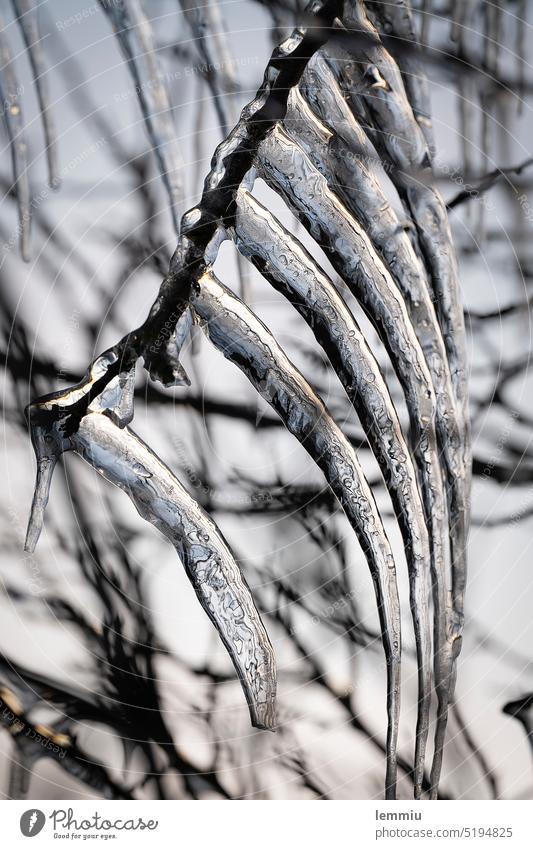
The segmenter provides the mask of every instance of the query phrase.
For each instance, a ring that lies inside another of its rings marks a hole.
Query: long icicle
[[[205,324],[204,328],[210,340],[224,355],[242,370],[261,395],[278,413],[289,431],[299,440],[322,471],[342,506],[358,538],[369,565],[375,588],[383,644],[387,662],[387,710],[388,716],[386,798],[395,798],[397,765],[397,741],[399,717],[401,640],[400,631],[400,610],[393,555],[372,493],[354,450],[321,401],[284,353],[268,330],[249,308],[218,281],[214,274],[208,270],[200,279],[198,288],[192,293],[191,304]]]
[[[414,115],[404,89],[400,73],[394,60],[379,43],[379,35],[368,19],[361,4],[355,0],[350,5],[349,19],[356,22],[355,29],[371,36],[371,45],[358,51],[355,62],[342,51],[334,49],[331,67],[339,81],[355,116],[362,119],[366,130],[386,165],[390,165],[388,172],[415,224],[419,242],[431,276],[436,308],[446,348],[460,419],[466,496],[462,515],[456,514],[458,529],[450,538],[452,574],[451,609],[447,634],[449,646],[447,654],[452,656],[447,699],[453,696],[456,660],[460,652],[464,619],[464,595],[466,580],[466,546],[470,512],[469,497],[471,482],[471,449],[467,386],[465,325],[461,303],[456,259],[445,205],[439,193],[431,184],[431,153]],[[436,798],[441,767],[444,734],[441,722],[437,731],[430,798]]]
[[[40,109],[45,141],[49,185],[53,188],[58,188],[60,184],[60,178],[57,153],[57,141],[55,125],[50,105],[50,99],[46,74],[46,67],[42,47],[42,37],[39,29],[38,14],[33,0],[12,0],[14,10],[29,56]]]
[[[5,122],[11,154],[13,175],[13,182],[16,194],[18,213],[18,233],[21,256],[25,262],[30,262],[30,227],[31,223],[30,208],[30,193],[27,158],[27,147],[24,137],[24,127],[22,115],[21,97],[22,89],[18,81],[14,68],[12,55],[6,35],[3,20],[0,16],[0,101]]]
[[[258,166],[261,175],[283,195],[315,239],[324,246],[332,263],[364,308],[386,346],[405,393],[413,432],[413,442],[428,514],[431,518],[433,550],[436,570],[443,571],[444,500],[442,478],[438,458],[435,428],[435,401],[430,375],[421,349],[409,319],[401,296],[366,235],[328,187],[324,178],[281,127],[277,127],[259,147]],[[429,718],[429,695],[427,685],[419,706],[417,776],[415,792],[420,795]],[[427,656],[420,659],[423,670],[428,660]],[[427,683],[427,673],[422,676]]]
[[[391,51],[397,62],[402,74],[404,85],[416,119],[426,139],[429,149],[433,153],[435,146],[430,107],[428,82],[423,69],[420,54],[420,42],[417,35],[415,22],[410,0],[366,0],[366,7],[370,12],[374,12],[384,33],[390,36],[389,42]],[[349,26],[349,21],[345,19],[345,23]]]
[[[140,514],[162,532],[176,548],[201,604],[216,628],[233,661],[248,701],[253,725],[272,730],[275,726],[274,708],[276,684],[275,661],[272,647],[248,587],[224,539],[212,520],[192,498],[171,472],[128,427],[121,429],[105,415],[91,412],[81,420],[77,433],[72,436],[72,446],[108,480],[125,491],[132,500]]]
[[[445,205],[439,193],[431,184],[431,155],[405,92],[400,72],[394,60],[380,43],[378,33],[369,21],[360,2],[353,0],[349,19],[356,22],[355,30],[370,36],[368,43],[360,41],[356,61],[343,51],[334,49],[331,65],[355,115],[367,119],[364,127],[386,164],[391,166],[388,173],[412,217],[430,274],[435,294],[435,304],[448,356],[452,378],[461,416],[465,468],[468,476],[471,464],[466,365],[466,341],[464,319],[461,303],[456,259]],[[463,578],[461,574],[461,556],[458,552],[454,593],[455,601],[462,610]]]
[[[333,366],[357,412],[386,482],[404,540],[410,581],[410,604],[419,656],[425,655],[424,635],[429,632],[424,618],[427,614],[427,583],[425,571],[430,560],[430,543],[415,471],[392,400],[378,364],[352,314],[331,281],[305,249],[258,200],[242,187],[238,192],[235,234],[237,247],[278,290],[282,292],[309,324]],[[438,692],[445,685],[438,670]]]
[[[143,10],[140,0],[130,0],[126,3],[119,3],[100,0],[101,5],[111,22],[134,81],[146,128],[150,141],[158,162],[159,170],[170,200],[170,209],[176,233],[179,233],[179,215],[178,211],[183,192],[180,174],[182,164],[178,154],[175,129],[172,121],[169,100],[153,42],[151,26]]]
[[[221,131],[223,136],[227,136],[227,119],[223,97],[224,92],[220,89],[218,81],[218,72],[209,47],[208,38],[207,8],[200,6],[193,0],[179,0],[183,12],[196,43],[196,48],[205,66],[205,78],[210,90],[214,107],[216,111]]]
[[[436,397],[436,429],[446,474],[450,530],[453,551],[461,551],[466,547],[468,487],[462,450],[462,437],[446,350],[431,298],[425,273],[400,222],[372,171],[372,164],[377,154],[345,103],[336,81],[323,57],[318,54],[308,64],[300,85],[307,99],[328,123],[327,127],[317,121],[296,89],[291,92],[285,124],[289,132],[304,149],[316,167],[323,173],[331,187],[361,224],[380,253],[403,296],[409,314],[429,367]],[[436,732],[436,763],[441,760],[447,719],[448,695],[451,681],[452,643],[448,637],[449,613],[446,575],[433,570],[435,613],[435,677],[439,704]]]

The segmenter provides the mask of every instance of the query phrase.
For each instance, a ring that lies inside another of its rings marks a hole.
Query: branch
[[[502,180],[514,175],[519,175],[533,163],[533,157],[530,157],[518,165],[502,169],[496,169],[488,173],[479,179],[477,183],[469,188],[461,191],[454,196],[446,205],[447,210],[453,210],[459,205],[472,199],[477,198],[489,190],[496,184]],[[510,185],[514,188],[511,181],[509,181]]]

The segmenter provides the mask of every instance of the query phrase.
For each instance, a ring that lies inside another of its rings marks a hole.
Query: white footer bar
[[[511,849],[533,849],[533,801],[485,801],[399,802],[347,801],[332,802],[250,801],[235,802],[153,801],[127,802],[93,801],[37,800],[32,801],[4,801],[0,803],[1,845],[7,848],[30,845],[36,848],[68,844],[126,847],[135,846],[173,847],[224,849],[316,849],[365,849],[369,847],[404,847],[426,849],[430,847],[507,847]]]

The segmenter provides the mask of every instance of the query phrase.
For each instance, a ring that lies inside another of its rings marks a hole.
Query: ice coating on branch
[[[130,370],[118,374],[106,387],[100,395],[96,397],[89,406],[89,411],[104,412],[120,427],[124,427],[131,422],[134,416],[135,367]]]
[[[396,753],[399,716],[401,640],[400,611],[394,559],[374,498],[354,450],[321,401],[284,353],[268,330],[249,308],[217,280],[213,273],[207,271],[201,278],[198,290],[193,293],[192,302],[195,310],[203,321],[210,340],[224,355],[241,369],[262,396],[278,413],[289,431],[299,440],[322,471],[344,510],[358,538],[367,559],[374,583],[387,666],[387,702],[388,714],[386,798],[395,798],[397,759]]]
[[[214,343],[244,371],[323,470],[363,544],[376,585],[383,641],[388,661],[387,797],[394,797],[399,701],[399,607],[392,556],[372,496],[351,448],[322,405],[256,317],[209,273],[224,235],[234,234],[240,250],[288,297],[312,327],[356,407],[384,475],[403,535],[409,564],[412,615],[415,625],[420,693],[414,771],[415,796],[421,792],[431,681],[428,600],[428,552],[430,545],[435,609],[435,682],[440,704],[431,792],[436,795],[446,713],[462,621],[461,571],[455,562],[454,616],[441,616],[448,602],[442,557],[445,513],[442,476],[436,451],[443,448],[452,525],[460,453],[465,443],[457,444],[457,417],[450,388],[452,379],[464,419],[460,370],[442,339],[429,296],[424,268],[371,172],[376,149],[385,165],[394,164],[393,177],[408,211],[413,214],[434,286],[450,286],[454,262],[444,252],[441,272],[430,254],[432,237],[442,248],[447,222],[423,180],[416,197],[416,180],[429,175],[429,153],[416,92],[405,95],[406,72],[384,51],[361,3],[353,5],[371,39],[352,42],[362,50],[352,61],[309,59],[329,38],[330,26],[341,13],[341,3],[311,3],[306,16],[319,15],[318,24],[296,29],[273,54],[256,97],[245,108],[235,128],[216,150],[199,204],[182,219],[182,232],[168,273],[146,322],[97,359],[79,385],[31,406],[30,418],[38,459],[38,478],[28,538],[34,546],[42,521],[53,467],[61,452],[75,447],[92,463],[102,454],[109,479],[133,476],[135,495],[126,488],[142,514],[160,521],[158,500],[147,502],[162,472],[153,473],[154,454],[125,427],[133,415],[133,364],[141,356],[150,375],[170,387],[189,382],[178,359],[192,321],[189,303],[193,303]],[[328,254],[377,328],[404,388],[411,421],[411,445],[418,469],[419,485],[394,408],[376,363],[350,313],[329,280],[294,238],[241,188],[255,167],[257,152],[262,175],[282,195]],[[153,123],[159,79],[149,25],[137,0],[127,5],[103,2],[130,65],[150,137],[174,207],[175,192],[162,159],[164,130]],[[374,10],[405,34],[407,23],[394,16],[403,3],[393,0],[393,8],[374,2]],[[132,465],[124,454],[126,446],[137,458]],[[364,119],[365,138],[353,115]]]
[[[37,464],[36,481],[25,542],[25,551],[34,552],[42,529],[53,473],[58,460],[62,453],[71,449],[70,435],[77,429],[80,417],[91,402],[91,396],[96,387],[117,364],[118,358],[114,352],[108,351],[96,358],[81,381],[72,387],[52,393],[29,405],[25,411],[29,426]],[[134,368],[128,372],[121,372],[104,387],[101,395],[93,400],[93,405],[99,409],[107,409],[117,422],[128,423],[133,417]]]
[[[193,318],[191,310],[188,306],[184,306],[182,312],[179,308],[169,322],[174,329],[169,338],[162,334],[153,341],[147,350],[143,354],[146,367],[152,380],[158,380],[167,387],[190,386],[190,380],[180,360],[181,349],[189,336],[193,322]]]

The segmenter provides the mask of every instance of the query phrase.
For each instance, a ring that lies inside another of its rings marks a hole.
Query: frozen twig
[[[133,368],[140,357],[151,376],[168,387],[189,382],[178,357],[196,312],[214,345],[239,366],[317,463],[344,509],[365,552],[374,579],[387,666],[387,707],[388,711],[386,797],[395,796],[400,670],[400,612],[393,557],[374,499],[351,443],[257,317],[213,276],[212,267],[222,241],[229,235],[268,279],[290,299],[312,327],[355,405],[387,482],[406,545],[418,661],[419,695],[414,774],[415,797],[421,796],[431,693],[431,643],[428,577],[432,569],[435,609],[435,681],[439,701],[432,795],[436,795],[447,706],[462,623],[463,564],[459,555],[467,512],[453,493],[466,492],[468,481],[462,470],[468,459],[464,362],[461,345],[448,337],[459,308],[454,261],[444,205],[431,186],[417,179],[429,174],[430,150],[422,132],[424,94],[419,85],[411,95],[417,118],[407,97],[399,68],[383,48],[379,35],[357,3],[357,36],[337,26],[344,3],[312,1],[302,19],[310,26],[298,28],[273,52],[257,95],[244,109],[237,124],[215,152],[200,202],[182,217],[177,247],[158,295],[145,322],[96,359],[80,384],[31,404],[29,416],[39,469],[27,543],[33,549],[41,526],[54,465],[63,451],[74,449],[108,479],[127,492],[141,514],[163,531],[176,546],[202,603],[216,625],[243,682],[255,723],[264,727],[272,726],[275,679],[270,644],[237,566],[214,525],[156,456],[126,427],[133,416]],[[287,202],[315,239],[324,246],[334,266],[363,307],[385,345],[402,386],[409,410],[415,471],[390,396],[376,362],[345,303],[311,257],[247,191],[256,169]],[[100,1],[114,26],[135,81],[147,128],[175,211],[176,194],[164,159],[163,144],[169,133],[166,97],[153,51],[151,30],[138,0],[117,6]],[[368,166],[348,157],[363,150],[375,154],[362,128],[386,164],[392,164],[392,177],[415,224],[431,281],[439,298],[439,327],[431,301],[425,270]],[[454,614],[447,611],[444,551],[446,505],[438,451],[443,444],[452,529]],[[358,54],[355,62],[337,58],[311,60],[333,33]],[[384,38],[391,48],[411,32],[412,20],[397,20],[397,11],[377,8],[398,32]],[[405,76],[412,57],[398,54]],[[197,35],[206,49],[204,28]],[[343,106],[346,93],[353,115]],[[458,418],[452,386],[460,406]]]

